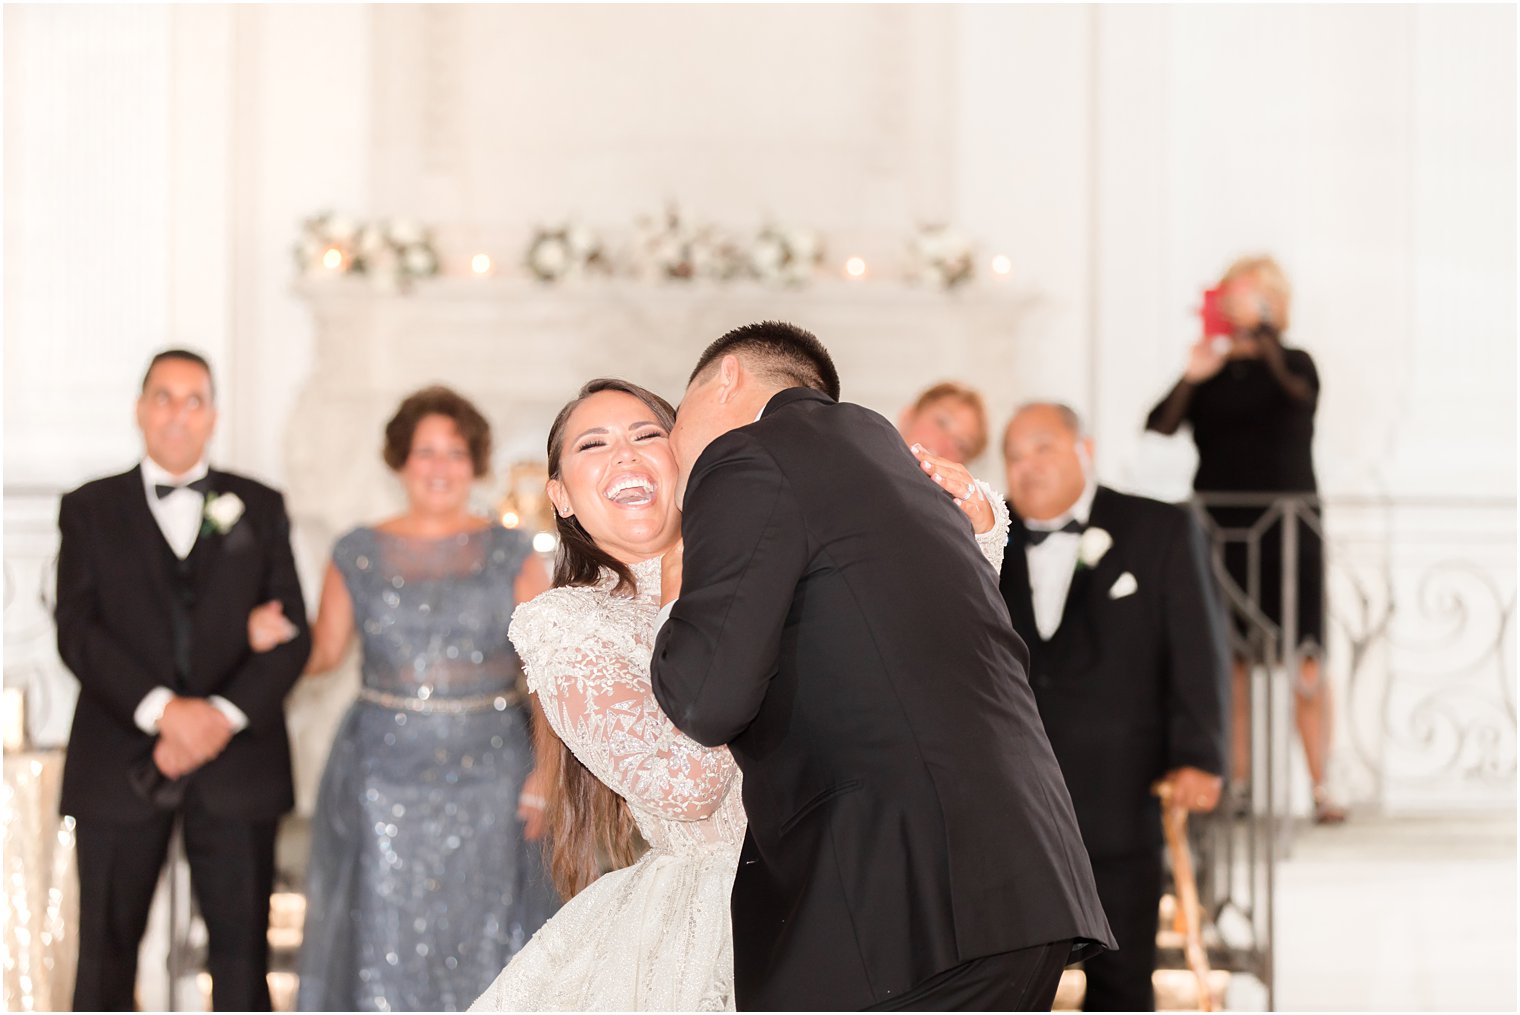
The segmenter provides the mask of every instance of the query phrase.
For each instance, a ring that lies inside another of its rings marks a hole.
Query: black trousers
[[[1049,1011],[1071,951],[1071,940],[1064,940],[974,959],[938,973],[897,997],[870,1007],[865,1011]]]
[[[1155,1001],[1152,976],[1156,966],[1157,951],[1158,909],[1162,888],[1162,858],[1159,850],[1148,850],[1136,854],[1091,860],[1098,893],[1118,947],[1084,962],[1086,992],[1083,1007],[1084,1011],[1155,1011]]]
[[[180,811],[192,889],[207,927],[213,1010],[271,1010],[267,985],[269,904],[273,885],[276,820],[245,821],[212,814],[197,800],[193,787]],[[123,823],[93,818],[76,818],[76,847],[80,886],[79,958],[73,1007],[77,1011],[133,1011],[138,952],[153,895],[165,860],[176,814],[167,812],[139,822]]]

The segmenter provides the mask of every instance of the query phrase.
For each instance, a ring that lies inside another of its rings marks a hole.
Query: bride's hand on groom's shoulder
[[[679,596],[681,587],[684,549],[684,541],[678,540],[674,546],[663,555],[661,567],[661,606],[667,605]]]
[[[918,444],[913,444],[910,449],[925,473],[951,497],[954,502],[968,517],[978,535],[991,531],[996,521],[992,507],[970,473],[963,465],[933,454]]]

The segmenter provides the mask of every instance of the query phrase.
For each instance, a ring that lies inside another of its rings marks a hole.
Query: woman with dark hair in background
[[[523,788],[532,767],[530,712],[518,684],[518,663],[506,631],[513,607],[548,588],[548,576],[524,533],[504,528],[468,509],[472,483],[488,470],[490,425],[470,402],[447,388],[432,386],[405,399],[385,430],[384,459],[400,479],[408,499],[406,513],[375,525],[358,527],[338,540],[327,570],[306,673],[321,674],[339,665],[357,635],[362,647],[362,689],[340,725],[326,766],[313,823],[298,1001],[299,1010],[449,1011],[467,1006],[557,907],[536,839],[543,801]],[[250,637],[267,642],[279,614],[251,621]]]
[[[1146,428],[1170,436],[1185,422],[1190,424],[1199,458],[1193,487],[1198,494],[1229,493],[1315,494],[1317,487],[1311,448],[1319,389],[1318,373],[1308,352],[1282,344],[1289,322],[1291,291],[1281,268],[1268,256],[1236,260],[1220,281],[1218,308],[1227,327],[1208,328],[1191,350],[1183,376],[1149,415]],[[1313,785],[1315,821],[1339,824],[1346,814],[1329,796],[1325,782],[1331,730],[1331,700],[1322,662],[1324,639],[1324,566],[1322,540],[1314,524],[1297,523],[1297,648],[1301,661],[1296,687],[1296,719]],[[1275,521],[1260,535],[1259,608],[1274,624],[1282,625],[1282,521]],[[1240,778],[1250,771],[1248,661],[1237,655],[1234,671],[1234,773]],[[1208,512],[1220,528],[1247,529],[1261,521],[1268,506],[1208,505]],[[1248,545],[1237,541],[1226,545],[1224,562],[1236,586],[1250,590]],[[1229,330],[1229,335],[1209,334],[1214,330]]]

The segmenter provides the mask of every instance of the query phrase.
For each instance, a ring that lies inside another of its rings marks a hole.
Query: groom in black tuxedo
[[[1165,779],[1177,804],[1192,811],[1212,811],[1219,798],[1223,768],[1223,689],[1228,671],[1221,622],[1200,529],[1185,509],[1101,487],[1091,479],[1092,442],[1069,406],[1033,403],[1018,410],[1005,433],[1004,452],[1013,524],[1000,582],[1014,627],[1029,646],[1031,682],[1045,728],[1068,785],[1103,905],[1120,948],[1086,961],[1085,1011],[1153,1011],[1158,903],[1162,888],[1161,815],[1152,784]]]
[[[748,827],[732,895],[736,1000],[740,1009],[1048,1009],[1064,965],[1111,943],[1074,816],[1025,676],[1026,648],[1014,632],[966,517],[923,472],[890,421],[867,409],[838,401],[838,374],[818,339],[788,324],[765,323],[738,328],[708,347],[693,373],[671,439],[682,474],[684,560],[667,554],[664,594],[681,587],[655,643],[651,669],[655,696],[676,725],[703,744],[729,744],[743,775]]]
[[[136,409],[146,454],[130,471],[86,484],[61,499],[56,619],[60,655],[81,683],[65,764],[61,810],[76,819],[80,898],[80,948],[74,1004],[75,1010],[132,1010],[139,943],[176,817],[181,819],[192,885],[207,926],[214,1006],[218,1010],[269,1010],[266,938],[277,818],[294,804],[283,701],[307,659],[310,644],[281,495],[251,479],[207,468],[205,452],[216,418],[210,367],[197,353],[171,349],[152,359]],[[264,655],[250,653],[247,634],[250,611],[275,604],[298,625],[291,640]]]

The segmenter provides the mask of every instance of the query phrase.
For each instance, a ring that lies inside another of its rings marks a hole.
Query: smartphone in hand
[[[1233,325],[1222,309],[1223,286],[1209,289],[1204,292],[1200,313],[1205,337],[1212,338],[1219,336],[1229,337],[1234,333]]]

